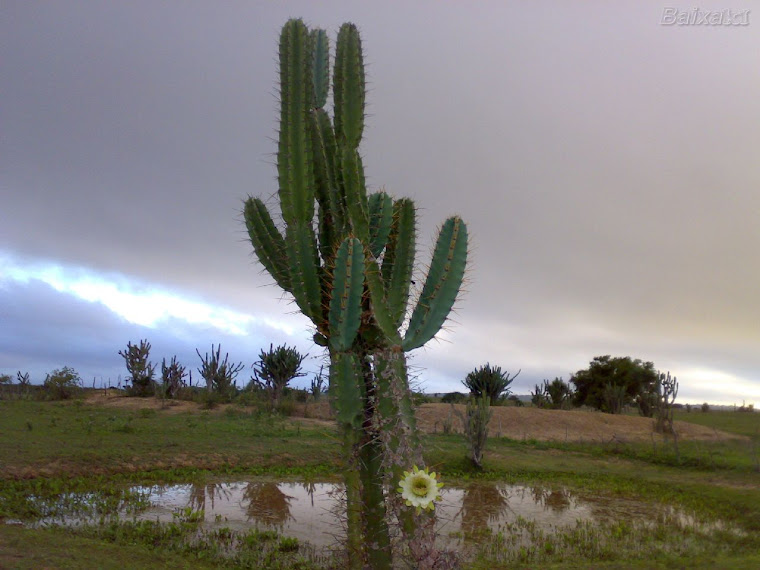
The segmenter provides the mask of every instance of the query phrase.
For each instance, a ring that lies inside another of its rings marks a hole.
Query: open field
[[[527,408],[496,408],[482,474],[472,470],[466,458],[466,444],[454,425],[448,434],[441,433],[451,408],[427,403],[419,411],[428,463],[441,473],[448,484],[481,481],[542,485],[588,495],[600,494],[684,508],[708,526],[714,521],[733,526],[739,533],[724,532],[719,525],[703,533],[673,527],[673,521],[655,521],[648,531],[622,524],[604,528],[568,530],[554,538],[534,535],[535,548],[509,544],[509,533],[536,532],[518,528],[483,538],[483,549],[464,566],[473,568],[512,567],[757,567],[760,563],[760,475],[758,457],[760,414],[730,412],[678,414],[678,442],[652,437],[650,419],[585,412],[546,411]],[[305,409],[309,418],[283,418],[230,404],[209,411],[187,401],[167,407],[152,399],[103,398],[71,402],[0,401],[0,520],[33,520],[41,514],[27,497],[60,497],[62,493],[99,492],[106,511],[111,503],[132,501],[127,490],[131,485],[193,481],[203,482],[233,475],[238,478],[261,476],[302,480],[339,480],[339,441],[327,411],[312,403]],[[181,567],[340,567],[340,559],[313,561],[287,538],[253,535],[236,539],[250,548],[232,562],[214,549],[218,535],[191,546],[177,538],[194,531],[184,521],[173,526],[153,526],[69,529],[32,529],[0,524],[0,568],[50,568],[111,567],[128,558],[134,568]]]

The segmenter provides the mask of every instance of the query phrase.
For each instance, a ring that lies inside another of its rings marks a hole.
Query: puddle
[[[223,527],[246,532],[252,528],[262,530],[275,530],[284,536],[293,537],[322,548],[340,544],[344,535],[345,494],[342,485],[331,483],[306,483],[259,481],[238,481],[234,482],[144,487],[130,488],[130,493],[141,498],[140,504],[147,506],[134,513],[121,512],[122,518],[155,520],[167,522],[191,516],[199,518],[207,529]],[[581,495],[562,488],[477,482],[462,487],[446,486],[441,490],[442,498],[436,507],[438,536],[452,547],[461,547],[473,537],[477,538],[527,522],[544,533],[549,533],[584,522],[602,524],[623,521],[634,524],[648,525],[666,521],[697,530],[731,530],[721,522],[701,523],[684,511],[668,506],[653,504],[634,499],[600,495]],[[93,521],[92,517],[41,518],[36,524],[54,523],[72,525]]]

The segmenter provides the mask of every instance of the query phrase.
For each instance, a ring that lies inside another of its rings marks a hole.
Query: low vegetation
[[[760,489],[755,461],[760,429],[760,414],[716,411],[707,414],[674,410],[675,426],[686,420],[745,439],[681,440],[679,458],[667,440],[587,442],[504,438],[492,434],[485,444],[481,471],[470,462],[467,439],[460,433],[430,433],[422,438],[427,461],[450,484],[481,480],[569,488],[578,493],[609,494],[640,502],[670,504],[687,510],[706,524],[698,531],[673,526],[672,521],[656,519],[647,529],[625,520],[613,525],[580,524],[548,533],[522,519],[503,527],[461,537],[467,543],[481,545],[462,562],[466,568],[613,565],[631,567],[751,567],[760,561]],[[135,485],[212,480],[221,476],[249,477],[262,476],[334,481],[341,465],[335,423],[272,414],[266,400],[254,405],[228,404],[212,410],[182,402],[161,406],[160,400],[111,397],[89,391],[87,397],[64,401],[1,400],[0,412],[0,519],[30,521],[55,512],[62,514],[84,508],[76,493],[100,498],[86,505],[101,516],[126,507],[140,509],[144,499],[130,491]],[[274,531],[200,531],[191,513],[180,513],[172,523],[136,523],[126,519],[68,529],[0,526],[0,566],[25,568],[48,567],[114,567],[114,560],[129,559],[135,568],[161,566],[184,567],[337,568],[344,564],[339,551],[328,556]],[[741,530],[739,534],[722,531],[726,523]],[[580,412],[552,411],[547,414],[584,414]],[[439,404],[443,418],[450,406]]]

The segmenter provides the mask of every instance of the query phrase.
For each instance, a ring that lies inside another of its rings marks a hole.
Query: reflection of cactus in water
[[[329,44],[324,30],[308,30],[301,20],[288,20],[280,37],[280,116],[277,164],[282,227],[278,227],[263,200],[251,197],[244,203],[245,222],[257,257],[279,286],[292,295],[298,307],[316,326],[315,343],[328,348],[330,359],[329,389],[334,399],[347,462],[345,477],[348,505],[348,548],[351,568],[391,568],[388,506],[400,524],[418,568],[432,567],[438,557],[433,545],[433,517],[413,514],[393,491],[404,471],[422,463],[407,375],[405,352],[421,347],[441,329],[459,292],[467,260],[467,225],[457,216],[449,218],[441,227],[427,276],[409,320],[405,327],[416,245],[416,210],[411,199],[395,199],[385,192],[368,193],[359,147],[364,127],[365,83],[362,47],[357,28],[352,24],[341,25],[336,46],[333,86],[332,119],[325,110],[329,88]]]
[[[464,491],[461,508],[459,514],[461,518],[461,527],[465,536],[470,536],[490,533],[489,523],[495,523],[502,517],[509,506],[509,496],[506,490],[496,485],[483,483],[472,483]]]
[[[244,500],[248,502],[246,513],[248,518],[260,524],[282,528],[292,517],[290,511],[290,501],[294,498],[282,492],[276,483],[270,482],[252,482],[247,485],[243,495]]]
[[[570,492],[565,489],[552,489],[540,486],[531,487],[531,494],[535,503],[550,509],[555,512],[560,513],[570,508],[570,502],[571,496]]]
[[[206,510],[207,503],[210,499],[210,510],[214,511],[216,498],[220,498],[230,499],[231,493],[228,485],[213,483],[207,484],[191,484],[190,494],[188,502],[188,506],[194,510]]]

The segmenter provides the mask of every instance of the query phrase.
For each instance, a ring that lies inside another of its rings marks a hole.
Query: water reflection
[[[555,512],[561,513],[571,507],[571,493],[566,489],[551,489],[539,486],[532,486],[530,491],[534,501],[539,504]]]
[[[214,510],[216,499],[223,501],[229,501],[231,496],[231,491],[228,485],[216,483],[210,483],[206,484],[190,484],[189,497],[186,505],[194,510],[201,510],[205,511],[207,507],[207,501],[210,510]]]
[[[639,498],[578,494],[561,487],[510,485],[475,481],[462,488],[448,485],[442,489],[442,500],[436,505],[437,531],[443,546],[455,547],[493,532],[514,532],[515,522],[528,521],[532,528],[547,534],[556,532],[559,528],[576,526],[577,521],[604,524],[623,520],[633,524],[651,525],[655,521],[671,521],[682,527],[698,530],[704,525],[681,509],[647,502]],[[171,522],[178,510],[189,508],[204,512],[203,523],[208,528],[224,526],[244,532],[254,526],[263,530],[271,529],[319,547],[337,546],[345,535],[345,492],[341,484],[304,482],[247,481],[144,487],[130,490],[146,497],[151,506],[140,513],[138,518]],[[86,516],[63,515],[67,520],[42,519],[38,523],[57,522],[74,525],[87,520]],[[93,493],[67,498],[67,504],[97,502]],[[120,516],[131,518],[131,513],[124,509]],[[715,528],[723,528],[722,523],[709,523]]]
[[[475,535],[490,532],[490,525],[496,524],[504,515],[509,506],[509,496],[506,488],[486,483],[474,483],[465,488],[461,500],[461,508],[459,514],[462,533]]]
[[[293,518],[290,511],[290,503],[295,497],[285,494],[276,483],[270,482],[259,483],[253,482],[247,485],[243,493],[243,500],[247,502],[246,512],[248,519],[265,526],[269,526],[281,530],[287,522]],[[312,507],[313,505],[313,490],[312,492]]]

